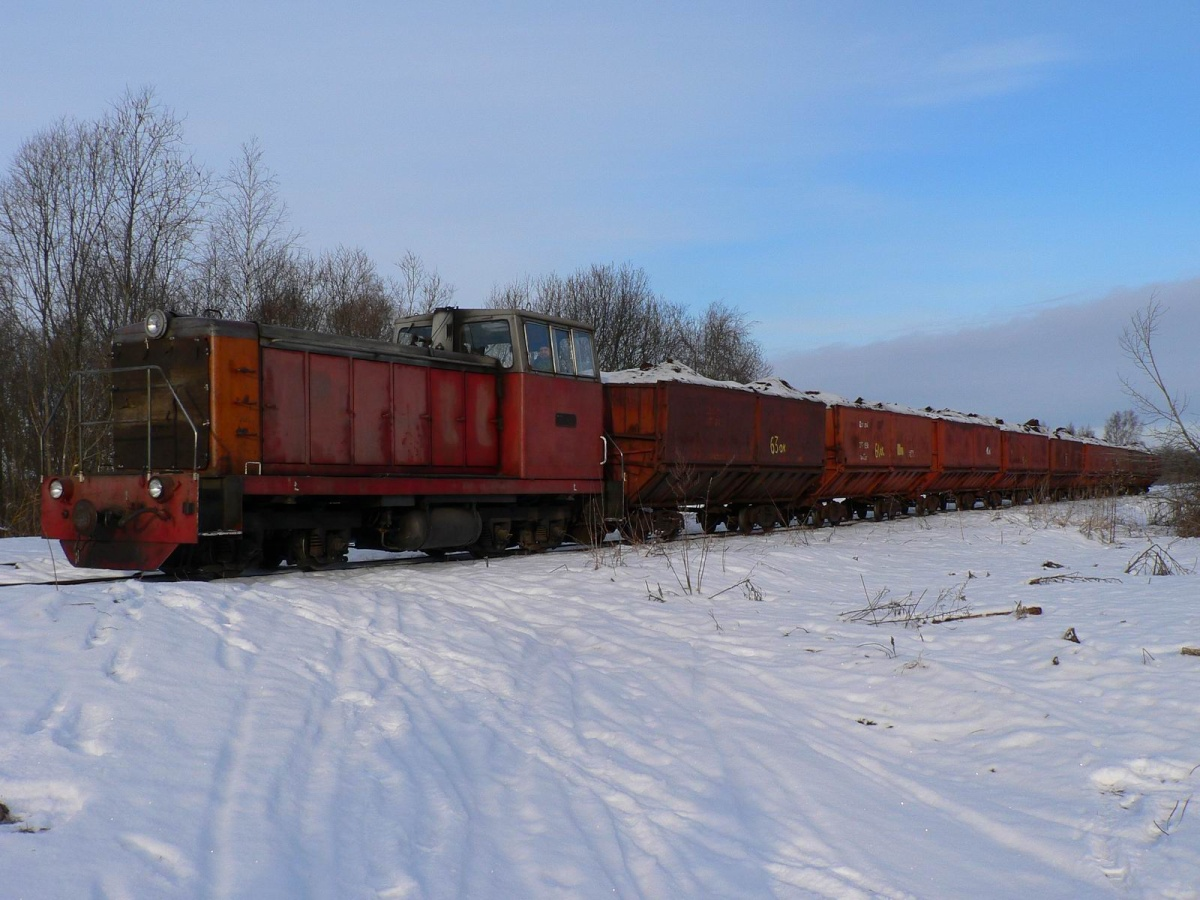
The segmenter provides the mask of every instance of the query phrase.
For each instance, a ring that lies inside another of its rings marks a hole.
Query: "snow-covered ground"
[[[11,812],[0,828],[0,888],[5,898],[112,898],[969,897],[1200,896],[1200,658],[1180,652],[1200,645],[1199,575],[1126,574],[1128,563],[1155,543],[1186,570],[1197,568],[1200,541],[1172,541],[1144,527],[1146,500],[942,514],[931,519],[528,557],[202,583],[129,582],[0,588],[0,800]],[[47,544],[26,539],[0,542],[0,573],[49,566]],[[930,621],[932,615],[1015,611],[1019,605],[1042,613]]]

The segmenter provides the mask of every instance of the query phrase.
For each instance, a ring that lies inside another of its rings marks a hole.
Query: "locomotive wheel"
[[[542,552],[556,547],[560,545],[565,534],[565,523],[539,519],[524,522],[519,528],[517,534],[517,542],[521,550],[528,552]]]
[[[278,568],[283,562],[286,557],[287,547],[287,535],[283,532],[267,532],[263,537],[258,556],[258,564],[261,568],[269,570]]]
[[[244,552],[247,548],[242,540],[210,537],[201,539],[201,543],[194,545],[182,545],[176,548],[160,568],[164,573],[181,580],[193,580],[204,581],[240,575],[245,569],[249,561]]]
[[[305,571],[315,571],[337,563],[345,562],[349,544],[348,535],[340,531],[317,529],[298,529],[288,533],[287,542],[287,557],[289,562]]]

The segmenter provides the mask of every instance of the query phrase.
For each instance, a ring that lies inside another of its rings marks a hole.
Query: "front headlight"
[[[66,492],[66,487],[62,481],[55,479],[49,484],[48,491],[50,498],[57,500],[62,499]]]
[[[149,480],[147,487],[148,492],[152,498],[157,500],[162,498],[165,492],[165,486],[163,481],[156,477]]]
[[[146,335],[151,339],[156,339],[162,336],[167,331],[168,323],[168,316],[163,310],[155,309],[148,314],[144,324]]]

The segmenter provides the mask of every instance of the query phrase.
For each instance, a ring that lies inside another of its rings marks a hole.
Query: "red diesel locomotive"
[[[289,563],[311,569],[344,559],[349,547],[436,553],[463,548],[484,556],[513,548],[540,550],[621,527],[633,537],[675,534],[689,509],[705,528],[767,529],[796,518],[819,523],[967,506],[1145,488],[1155,479],[1155,461],[1150,454],[971,416],[866,403],[796,390],[778,380],[747,385],[713,382],[674,364],[599,377],[590,327],[523,311],[442,309],[398,322],[391,342],[340,337],[246,322],[152,313],[144,323],[119,329],[113,340],[111,369],[79,373],[48,420],[57,449],[41,480],[42,527],[75,565],[208,576]],[[78,412],[97,385],[111,397],[106,414],[81,421]]]
[[[73,425],[70,464],[42,481],[42,523],[45,536],[61,540],[68,558],[77,566],[224,574],[282,561],[316,567],[343,558],[348,547],[433,551],[469,547],[488,552],[515,544],[529,550],[555,546],[579,520],[584,499],[601,494],[601,390],[590,330],[575,323],[507,311],[442,311],[398,325],[394,342],[343,338],[237,321],[152,314],[144,324],[120,329],[114,337],[111,371],[78,373],[76,379],[110,379],[111,412],[92,428],[111,431],[111,447],[89,435],[89,422]]]

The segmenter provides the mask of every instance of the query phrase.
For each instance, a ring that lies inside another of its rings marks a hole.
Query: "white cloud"
[[[931,60],[916,73],[910,91],[902,98],[905,104],[917,106],[928,106],[968,101],[986,97],[1003,95],[1027,89],[1044,80],[1053,68],[1073,60],[1076,54],[1062,41],[1042,34],[955,49]]]

